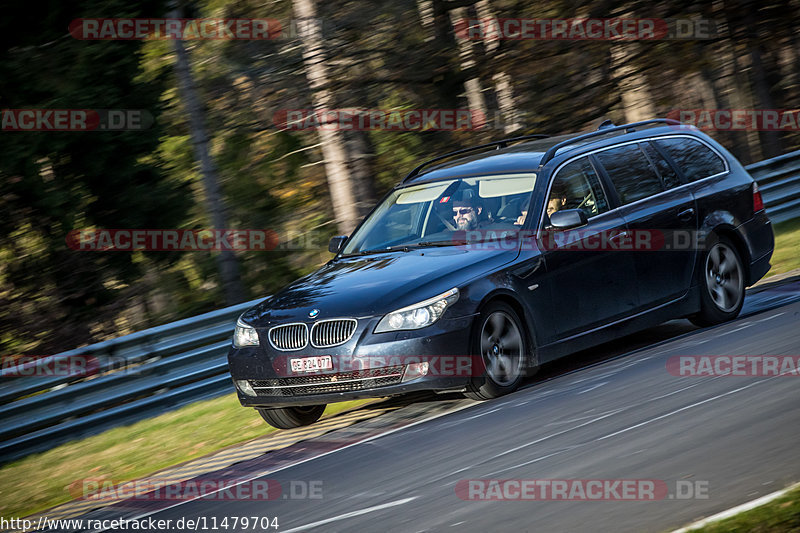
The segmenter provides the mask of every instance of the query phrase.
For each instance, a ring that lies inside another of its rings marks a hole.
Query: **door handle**
[[[690,208],[683,211],[678,214],[678,218],[681,220],[686,221],[690,220],[694,215],[695,214],[695,210],[694,208]]]
[[[623,232],[616,234],[609,238],[609,241],[613,241],[617,239],[618,239],[629,236],[627,231],[623,231]]]

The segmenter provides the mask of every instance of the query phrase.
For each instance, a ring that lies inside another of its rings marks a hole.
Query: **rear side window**
[[[647,158],[640,148],[638,144],[629,144],[597,153],[596,157],[607,171],[618,193],[621,203],[626,204],[662,192],[663,188],[662,182]]]
[[[655,166],[667,189],[679,186],[681,183],[679,176],[668,162],[654,146],[646,142],[641,145],[647,155]]]
[[[599,178],[588,158],[583,157],[567,164],[559,170],[553,181],[547,203],[546,210],[548,216],[556,211],[564,209],[582,209],[586,214],[587,218],[603,213],[609,209],[608,203]]]
[[[694,181],[724,172],[725,165],[722,159],[708,147],[697,140],[685,137],[661,139],[654,141],[660,147],[664,149],[684,174],[689,182]]]

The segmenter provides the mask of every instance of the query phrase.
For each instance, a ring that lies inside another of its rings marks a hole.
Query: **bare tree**
[[[612,68],[620,93],[626,122],[630,123],[653,118],[655,115],[650,88],[645,73],[634,65],[632,59],[636,54],[637,48],[634,43],[612,44],[611,51]]]
[[[334,213],[339,231],[345,234],[351,234],[358,222],[359,218],[351,175],[347,163],[347,154],[343,132],[334,129],[322,128],[318,131],[321,141],[326,175]],[[306,75],[312,94],[312,105],[317,112],[334,107],[334,97],[330,87],[330,81],[327,66],[327,55],[323,44],[322,27],[317,22],[317,12],[314,0],[293,0],[292,6],[295,16],[304,21],[300,35],[303,45],[303,56]]]
[[[209,150],[209,140],[204,121],[204,111],[197,94],[190,66],[189,56],[182,40],[177,39],[173,41],[177,58],[175,68],[176,77],[189,118],[191,135],[196,158],[199,163],[204,187],[206,203],[214,230],[223,230],[227,228],[227,216],[219,184],[218,172]],[[231,305],[245,301],[246,297],[240,278],[238,261],[233,251],[224,249],[215,255],[222,283],[226,304]]]
[[[504,132],[507,134],[522,128],[518,120],[519,115],[511,81],[511,76],[503,70],[499,70],[492,77],[498,107],[503,119],[504,127]],[[489,0],[480,0],[476,5],[477,12],[479,20],[491,20],[495,18]],[[489,39],[484,42],[489,57],[492,58],[492,63],[496,64],[500,45],[498,40]]]
[[[477,113],[483,117],[487,117],[487,108],[477,67],[472,41],[462,37],[457,39],[458,43],[461,70],[466,76],[464,83],[468,105],[472,113]],[[461,21],[465,21],[467,17],[467,8],[459,7],[450,11],[451,20],[454,26]]]

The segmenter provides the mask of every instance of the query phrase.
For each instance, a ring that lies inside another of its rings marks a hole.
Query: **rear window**
[[[638,144],[629,144],[597,153],[596,157],[607,171],[618,193],[622,205],[662,192],[664,188],[659,177]]]
[[[687,137],[663,138],[653,142],[665,150],[690,182],[705,178],[725,171],[725,165],[722,158],[701,142]]]

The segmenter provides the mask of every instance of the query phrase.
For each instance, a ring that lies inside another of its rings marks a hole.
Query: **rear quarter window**
[[[661,180],[638,144],[628,144],[600,152],[595,155],[607,172],[618,194],[622,204],[630,203],[659,193],[664,190]]]
[[[697,140],[685,137],[657,139],[653,141],[666,152],[682,172],[688,181],[694,181],[724,172],[726,167],[721,157],[704,144]]]

